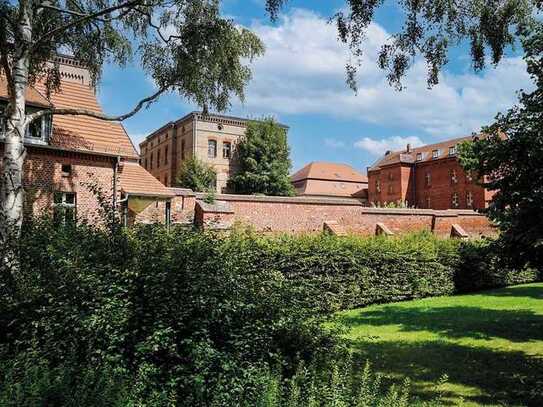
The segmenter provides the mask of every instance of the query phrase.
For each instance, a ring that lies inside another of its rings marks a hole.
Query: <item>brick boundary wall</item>
[[[252,226],[257,232],[270,233],[317,233],[326,230],[339,234],[374,235],[385,229],[393,234],[421,231],[429,231],[441,237],[464,236],[464,233],[471,237],[495,235],[496,232],[485,215],[469,210],[447,210],[372,208],[368,207],[360,200],[352,198],[288,197],[249,196],[237,195],[217,195],[215,203],[210,205],[203,202],[203,194],[196,194],[195,224],[205,229],[227,229],[238,223]]]

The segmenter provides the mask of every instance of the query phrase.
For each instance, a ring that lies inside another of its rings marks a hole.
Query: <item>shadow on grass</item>
[[[525,342],[535,340],[543,340],[543,315],[539,315],[529,310],[497,310],[466,306],[458,306],[431,308],[408,307],[391,305],[375,310],[369,310],[354,316],[345,316],[340,319],[341,323],[351,328],[361,325],[381,326],[392,325],[400,325],[402,331],[408,332],[419,331],[427,331],[437,333],[445,337],[454,338],[464,338],[483,339],[502,338],[514,342]]]
[[[485,295],[499,297],[524,297],[543,300],[543,286],[539,285],[540,286],[521,286],[505,288],[504,289],[488,291],[484,293]]]
[[[376,370],[387,375],[410,377],[414,393],[423,398],[434,398],[438,395],[435,386],[425,386],[421,381],[436,383],[444,373],[448,375],[450,384],[457,384],[478,388],[483,394],[466,396],[464,400],[483,404],[504,405],[543,406],[543,360],[526,356],[520,352],[499,352],[484,348],[475,348],[439,341],[410,343],[358,341],[353,343],[353,347],[357,354],[358,362],[362,367],[366,360],[370,360]],[[452,392],[444,396],[458,396]]]

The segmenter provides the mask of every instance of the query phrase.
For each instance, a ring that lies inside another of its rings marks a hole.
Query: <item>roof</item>
[[[121,191],[128,195],[147,196],[169,198],[175,196],[175,193],[161,183],[137,163],[126,162],[119,167],[119,182]]]
[[[406,149],[399,151],[389,152],[377,160],[368,170],[377,170],[384,166],[399,163],[418,163],[436,160],[432,158],[432,151],[437,150],[441,150],[441,154],[439,158],[449,158],[448,152],[449,148],[455,146],[460,142],[472,140],[474,136],[466,136],[464,137],[456,138],[444,141],[415,148],[410,148],[409,153]],[[417,156],[420,152],[421,156],[421,159],[417,160]]]
[[[25,93],[25,97],[28,104],[43,107],[50,107],[51,103],[38,91],[33,86],[28,86]],[[7,81],[4,76],[0,76],[0,99],[7,100],[9,94]]]
[[[105,121],[100,119],[81,115],[53,115],[53,131],[50,142],[52,146],[78,151],[93,152],[93,151],[118,155],[129,158],[138,158],[138,155],[132,143],[123,126],[118,122]],[[63,80],[59,91],[51,93],[50,100],[55,107],[60,108],[66,107],[87,109],[99,113],[103,112],[97,100],[93,87],[84,84]],[[45,92],[44,83],[37,83],[36,88]]]
[[[368,181],[367,177],[356,170],[348,164],[343,164],[327,162],[311,162],[291,176],[291,181],[296,182],[308,179],[313,179],[348,182],[367,183]]]
[[[80,115],[53,115],[53,129],[50,141],[51,146],[74,151],[106,153],[106,154],[117,155],[128,158],[138,158],[138,154],[124,128],[119,122],[110,122],[91,117]],[[60,90],[52,91],[48,99],[43,96],[47,94],[44,82],[38,82],[33,86],[28,86],[26,90],[27,104],[48,108],[53,106],[59,108],[84,108],[94,112],[103,113],[92,86],[68,80],[62,78]],[[4,77],[0,77],[0,99],[8,99],[7,82]]]

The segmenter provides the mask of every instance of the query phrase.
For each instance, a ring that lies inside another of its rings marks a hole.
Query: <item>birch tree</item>
[[[9,99],[5,113],[5,127],[3,167],[0,189],[0,239],[6,239],[8,232],[21,230],[24,203],[23,168],[26,153],[24,135],[29,125],[44,115],[84,115],[111,121],[121,121],[129,118],[167,92],[174,92],[206,109],[211,108],[221,111],[227,108],[232,97],[244,98],[244,88],[251,76],[248,64],[264,51],[263,45],[254,34],[220,15],[220,0],[0,0],[0,73],[7,82]],[[61,87],[59,65],[52,62],[59,51],[71,55],[89,69],[93,85],[99,82],[104,64],[111,63],[121,66],[131,63],[139,64],[156,85],[156,92],[140,101],[135,101],[133,110],[118,116],[110,116],[83,109],[53,107],[32,113],[26,113],[25,89],[38,81],[43,81],[49,94]]]

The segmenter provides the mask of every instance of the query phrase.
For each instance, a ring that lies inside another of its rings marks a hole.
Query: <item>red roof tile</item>
[[[126,162],[119,167],[119,181],[121,189],[124,193],[131,195],[170,198],[175,196],[175,192],[166,187],[137,163]]]
[[[39,92],[33,87],[30,86],[26,88],[25,96],[28,104],[43,107],[50,107],[51,103]],[[7,100],[9,94],[7,86],[7,81],[4,77],[0,76],[0,99]]]
[[[326,162],[312,162],[307,165],[291,176],[292,182],[295,182],[307,179],[315,179],[335,181],[352,182],[367,183],[368,181],[366,176],[357,171],[349,165]]]

